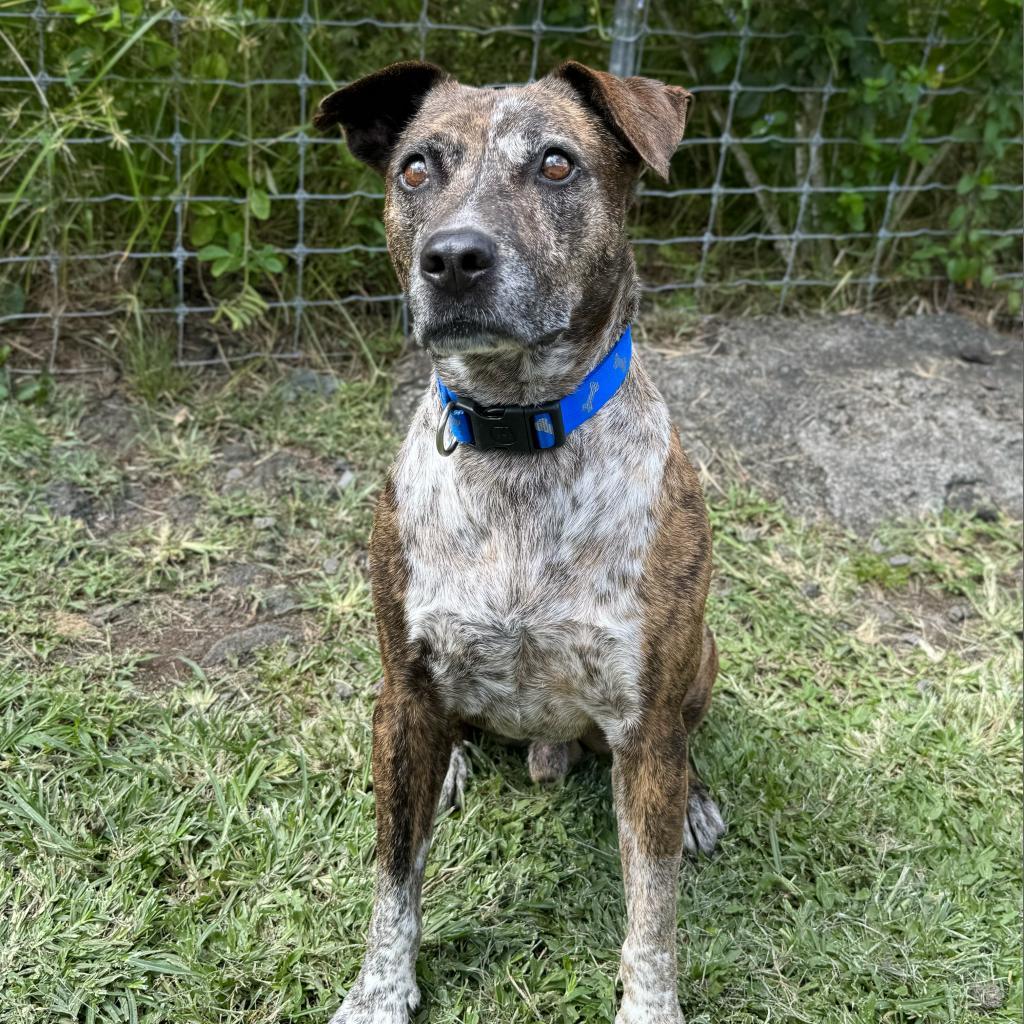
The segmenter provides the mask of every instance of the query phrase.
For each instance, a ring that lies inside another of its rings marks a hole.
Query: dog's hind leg
[[[577,740],[566,743],[547,743],[540,741],[535,741],[530,744],[527,757],[529,773],[532,781],[536,783],[551,783],[563,778],[582,755],[582,750]]]
[[[710,855],[716,848],[719,840],[726,830],[726,825],[717,804],[707,788],[697,774],[691,758],[688,768],[687,812],[683,828],[683,848],[690,856],[695,857],[700,853]]]
[[[712,853],[725,829],[725,824],[717,804],[696,771],[691,757],[688,767],[688,786],[687,811],[683,831],[684,850],[691,856]],[[714,635],[705,623],[703,630],[701,659],[698,671],[688,688],[683,705],[683,715],[687,730],[691,735],[703,719],[710,701],[712,689],[718,670],[718,657]]]

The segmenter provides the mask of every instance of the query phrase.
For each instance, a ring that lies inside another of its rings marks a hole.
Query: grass
[[[371,688],[379,673],[363,554],[373,493],[396,439],[383,427],[384,388],[348,382],[331,395],[294,391],[270,369],[251,369],[231,377],[174,377],[174,393],[154,396],[160,368],[144,364],[138,394],[63,388],[40,405],[0,404],[0,786],[0,1022],[322,1022],[357,973],[369,910],[373,839],[369,769]],[[720,799],[730,827],[717,857],[685,865],[680,886],[680,997],[689,1022],[1008,1022],[1021,1020],[1020,549],[1018,526],[953,517],[882,529],[870,542],[797,522],[754,494],[724,486],[710,488],[718,573],[709,613],[721,646],[722,672],[709,718],[694,746],[699,768]],[[464,810],[440,820],[427,874],[419,1022],[612,1022],[624,909],[607,763],[591,759],[554,789],[530,784],[522,755],[485,739],[471,750],[473,771]],[[210,645],[259,626],[270,643],[213,660]]]

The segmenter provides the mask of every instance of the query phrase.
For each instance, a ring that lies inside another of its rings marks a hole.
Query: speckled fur
[[[676,880],[682,849],[710,850],[724,826],[713,801],[688,764],[688,742],[707,706],[717,665],[714,643],[702,620],[710,573],[710,536],[700,488],[659,394],[637,357],[616,397],[555,450],[528,455],[461,447],[448,459],[434,450],[439,408],[433,381],[427,388],[380,499],[371,544],[371,572],[385,678],[374,717],[374,769],[378,831],[378,881],[366,960],[336,1020],[345,1024],[404,1024],[415,997],[414,963],[420,930],[419,891],[434,809],[464,778],[460,749],[449,757],[460,724],[470,723],[512,738],[532,741],[529,769],[536,780],[561,777],[583,744],[610,747],[628,913],[621,967],[624,993],[617,1024],[678,1024],[682,1019],[675,988]],[[449,387],[486,405],[541,402],[569,393],[608,351],[637,310],[636,274],[623,223],[635,180],[644,163],[663,174],[685,124],[689,94],[645,79],[622,80],[570,63],[534,85],[501,91],[468,89],[426,64],[397,65],[332,96],[321,106],[320,125],[343,124],[353,152],[386,174],[385,220],[392,259],[409,298],[414,334]],[[467,297],[442,294],[416,273],[419,251],[434,232],[459,227],[486,231],[498,245],[498,273]],[[568,152],[580,169],[570,185],[551,187],[535,174],[542,153],[551,146]],[[411,192],[397,178],[412,153],[426,159],[429,187]],[[373,103],[389,105],[374,118]]]

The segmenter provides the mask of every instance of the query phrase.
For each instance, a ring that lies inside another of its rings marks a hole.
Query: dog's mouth
[[[530,337],[514,325],[497,320],[464,317],[445,319],[424,324],[415,332],[416,337],[422,347],[435,351],[452,352],[482,351],[509,348],[531,347],[543,340]]]
[[[465,317],[457,317],[434,321],[422,325],[413,333],[421,347],[438,352],[457,352],[490,351],[511,348],[529,348],[549,344],[561,334],[564,328],[548,331],[536,337],[524,332],[522,328],[500,320]]]

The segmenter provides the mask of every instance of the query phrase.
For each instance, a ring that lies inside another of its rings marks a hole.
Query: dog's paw
[[[700,853],[710,856],[727,828],[717,805],[704,784],[697,779],[691,777],[688,798],[686,819],[683,832],[684,848],[689,855],[695,857]]]
[[[451,809],[461,809],[464,803],[465,787],[469,772],[469,763],[462,743],[457,743],[452,748],[448,769],[443,783],[438,805],[439,812]]]
[[[388,980],[378,977],[369,977],[361,973],[355,984],[331,1019],[329,1024],[409,1024],[410,1015],[418,1007],[420,1000],[419,990],[414,980]]]
[[[615,1024],[685,1024],[685,1018],[674,995],[661,1000],[654,1000],[646,998],[634,1001],[625,998],[615,1019]]]
[[[549,743],[535,741],[530,744],[527,759],[530,778],[534,783],[549,783],[557,781],[565,777],[571,767],[579,760],[582,751],[579,743],[575,741],[568,743]]]

